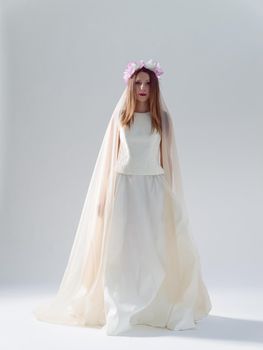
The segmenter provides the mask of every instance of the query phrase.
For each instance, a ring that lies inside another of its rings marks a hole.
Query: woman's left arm
[[[162,140],[161,138],[160,145],[160,161],[162,168],[163,166],[163,162],[162,147]]]

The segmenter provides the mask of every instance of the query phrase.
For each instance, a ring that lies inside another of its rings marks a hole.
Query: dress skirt
[[[128,330],[134,325],[147,325],[157,327],[165,327],[172,330],[181,330],[195,327],[196,321],[207,315],[211,307],[209,296],[201,278],[198,254],[189,235],[178,234],[175,230],[171,230],[171,221],[167,203],[172,200],[172,204],[177,206],[177,222],[180,226],[180,204],[176,203],[176,199],[169,197],[169,191],[164,174],[152,175],[132,175],[117,173],[115,189],[115,197],[112,215],[111,228],[107,248],[104,281],[105,326],[107,335],[115,335]]]

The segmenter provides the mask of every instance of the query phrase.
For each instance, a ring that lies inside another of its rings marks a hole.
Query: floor
[[[50,298],[50,293],[35,289],[17,289],[1,289],[0,294],[0,349],[7,350],[11,349],[18,350],[30,349],[39,350],[72,349],[76,350],[85,349],[115,349],[144,349],[149,346],[153,349],[177,349],[181,350],[188,349],[219,350],[230,349],[263,349],[263,290],[249,288],[245,290],[237,289],[208,289],[213,307],[208,317],[200,321],[195,330],[175,331],[144,326],[138,326],[133,330],[121,336],[107,336],[102,329],[98,329],[45,323],[35,319],[32,310],[38,303]]]

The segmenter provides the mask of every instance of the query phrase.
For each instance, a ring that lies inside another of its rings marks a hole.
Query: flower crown
[[[151,59],[146,62],[145,62],[142,60],[138,61],[140,62],[133,61],[129,62],[123,74],[123,79],[124,79],[126,84],[127,84],[129,79],[134,72],[138,69],[142,68],[144,65],[144,67],[153,71],[157,77],[158,78],[164,73],[160,66],[159,62],[155,61],[152,59]]]

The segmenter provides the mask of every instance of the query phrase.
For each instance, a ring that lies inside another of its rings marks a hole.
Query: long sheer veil
[[[127,87],[125,87],[109,120],[93,171],[86,196],[72,247],[67,265],[57,293],[51,301],[38,305],[33,312],[37,319],[49,322],[88,326],[101,326],[105,324],[105,310],[103,288],[103,275],[110,229],[116,175],[115,168],[117,157],[119,116],[126,98]],[[199,256],[190,232],[188,216],[184,198],[182,180],[172,118],[166,105],[161,89],[160,92],[160,101],[162,113],[162,151],[165,180],[167,185],[166,198],[166,225],[170,235],[169,254],[177,259],[171,258],[171,266],[175,263],[178,276],[174,277],[175,284],[180,280],[180,285],[176,286],[180,302],[186,305],[191,304],[195,305],[197,319],[208,312],[211,307],[210,300],[202,281],[200,270]]]

